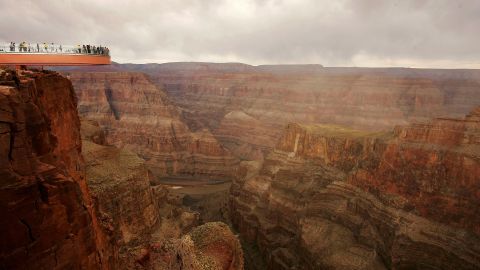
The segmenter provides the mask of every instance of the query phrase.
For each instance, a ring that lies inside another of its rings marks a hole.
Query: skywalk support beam
[[[77,54],[59,54],[51,53],[53,54],[45,53],[0,53],[0,65],[14,65],[18,66],[22,65],[31,66],[71,66],[94,65],[107,65],[111,64],[110,56],[106,55]]]

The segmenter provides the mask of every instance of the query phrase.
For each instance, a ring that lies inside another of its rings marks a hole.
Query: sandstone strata
[[[472,109],[480,98],[479,84],[480,74],[477,70],[438,70],[392,69],[338,68],[323,68],[319,66],[252,66],[241,64],[185,63],[169,63],[156,65],[117,65],[118,69],[137,70],[149,74],[157,85],[163,87],[176,104],[183,108],[185,121],[193,129],[208,127],[220,142],[240,158],[257,159],[260,153],[266,153],[274,147],[285,125],[292,122],[308,124],[325,123],[343,125],[358,129],[371,130],[391,130],[394,126],[437,117],[462,117]]]
[[[126,149],[121,149],[106,144],[107,139],[101,126],[92,121],[83,121],[81,133],[74,90],[69,80],[53,72],[20,71],[19,73],[0,70],[0,177],[2,181],[0,188],[1,207],[0,236],[2,240],[0,247],[0,268],[5,269],[185,269],[190,262],[188,258],[196,258],[196,265],[206,265],[214,269],[242,270],[243,266],[242,252],[238,241],[225,224],[206,224],[185,235],[196,223],[196,214],[186,211],[179,205],[172,204],[167,198],[166,189],[159,185],[152,186],[151,176],[143,159]],[[167,243],[183,243],[183,239],[191,239],[190,250]],[[158,254],[163,256],[156,256],[156,247],[163,247]],[[82,137],[85,162],[82,153]],[[186,256],[178,257],[181,251]]]
[[[194,228],[198,223],[198,215],[183,208],[181,204],[169,198],[167,189],[163,186],[155,184],[147,167],[144,160],[131,151],[100,143],[105,136],[101,127],[92,120],[82,121],[83,154],[85,158],[87,182],[91,192],[91,196],[97,207],[95,213],[98,217],[100,226],[110,242],[116,255],[115,269],[144,269],[163,270],[198,269],[239,270],[243,269],[243,261],[242,252],[239,242],[224,223],[210,223]]]
[[[86,184],[83,158],[81,154],[81,144],[75,94],[71,82],[56,73],[21,71],[18,75],[14,72],[0,70],[0,176],[1,180],[0,193],[1,209],[0,236],[2,240],[1,249],[0,267],[4,269],[109,269],[113,258],[110,249],[99,228]]]
[[[158,203],[166,197],[154,197],[154,191],[150,185],[148,173],[144,161],[135,154],[126,150],[116,148],[112,146],[102,146],[89,141],[83,141],[83,153],[85,157],[87,169],[87,180],[88,186],[91,191],[91,195],[97,206],[97,215],[106,234],[110,236],[112,242],[120,252],[125,252],[125,247],[138,245],[149,240],[150,235],[159,218]]]
[[[106,129],[106,143],[133,151],[145,159],[150,170],[157,176],[193,176],[197,178],[209,178],[227,180],[231,177],[236,160],[221,146],[208,130],[204,129],[192,132],[182,119],[181,113],[178,108],[171,104],[163,91],[152,84],[145,74],[128,72],[100,72],[98,73],[71,73],[70,76],[79,97],[79,113],[85,118],[97,121],[101,127]]]
[[[254,161],[242,162],[238,178],[232,185],[231,209],[234,213],[233,222],[247,241],[256,244],[270,269],[371,269],[476,269],[480,263],[480,233],[478,229],[478,195],[480,174],[479,125],[478,108],[464,119],[439,119],[428,123],[396,128],[394,133],[375,133],[360,131],[332,125],[306,125],[290,124],[280,139],[275,149],[262,164]]]

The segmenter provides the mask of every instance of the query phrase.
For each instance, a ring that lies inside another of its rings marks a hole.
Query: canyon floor
[[[165,64],[114,64],[105,68],[60,69],[59,73],[51,71],[0,71],[0,123],[1,177],[8,179],[0,187],[3,216],[8,218],[0,223],[3,238],[16,245],[2,244],[0,266],[6,269],[25,269],[35,261],[40,269],[408,269],[480,269],[480,70],[446,70],[327,68],[312,65],[252,66],[243,64],[169,63]],[[47,233],[58,231],[58,237],[50,239]]]

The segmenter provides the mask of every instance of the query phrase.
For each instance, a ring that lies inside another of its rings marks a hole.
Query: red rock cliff
[[[111,267],[107,244],[104,242],[95,218],[85,179],[84,163],[81,154],[80,125],[77,113],[75,93],[69,80],[55,73],[22,71],[18,76],[14,73],[0,70],[0,175],[1,181],[0,190],[1,214],[2,218],[0,222],[1,253],[0,266],[5,269],[98,269]]]
[[[407,124],[414,120],[427,120],[438,116],[462,117],[472,109],[480,98],[480,72],[476,70],[444,70],[333,68],[323,68],[316,66],[291,67],[273,66],[252,66],[236,64],[186,63],[169,63],[158,65],[119,65],[119,68],[142,71],[149,74],[157,85],[162,86],[178,105],[185,110],[184,116],[191,128],[208,127],[220,142],[238,156],[249,159],[257,159],[260,151],[273,148],[280,137],[284,126],[292,122],[309,124],[324,123],[343,125],[358,129],[373,130],[388,130],[397,125]]]
[[[119,147],[124,147],[138,154],[147,161],[149,167],[156,176],[192,175],[198,177],[204,177],[222,179],[227,179],[231,177],[235,162],[234,158],[221,146],[208,130],[199,130],[193,133],[182,120],[181,112],[176,106],[172,105],[163,91],[150,82],[146,74],[129,72],[114,72],[80,73],[76,72],[69,74],[79,97],[79,109],[81,116],[98,121],[106,130],[106,142]]]
[[[243,237],[258,246],[260,252],[266,260],[269,269],[289,269],[294,268],[310,269],[477,269],[480,262],[480,238],[478,205],[480,185],[479,110],[477,109],[463,119],[438,119],[428,123],[397,127],[393,133],[383,132],[375,133],[355,130],[333,125],[308,125],[290,124],[278,142],[275,149],[261,165],[257,162],[244,162],[239,171],[239,177],[231,186],[231,209],[234,213],[233,221]]]
[[[106,137],[99,125],[91,121],[84,121],[82,128],[83,146],[80,134],[80,124],[74,90],[69,80],[53,72],[34,72],[30,71],[8,72],[0,70],[0,180],[0,202],[2,219],[0,223],[0,268],[5,269],[204,269],[224,269],[243,270],[243,257],[239,241],[224,223],[208,223],[195,229],[188,235],[181,235],[196,224],[196,215],[168,202],[165,189],[161,185],[153,186],[143,159],[128,150],[104,145]],[[195,151],[210,151],[205,145],[191,145]],[[86,164],[81,153],[83,148]]]

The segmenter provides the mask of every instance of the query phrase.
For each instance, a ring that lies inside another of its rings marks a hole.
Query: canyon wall
[[[112,144],[119,158],[131,159],[124,151],[137,152],[156,176],[194,175],[199,179],[227,179],[237,170],[231,189],[230,207],[232,222],[245,240],[246,256],[250,268],[290,269],[476,269],[480,262],[480,237],[478,203],[480,186],[479,109],[473,110],[480,99],[480,72],[473,70],[445,70],[324,68],[320,66],[252,66],[241,64],[172,63],[140,65],[113,65],[110,72],[69,72],[80,99],[79,109],[86,118],[98,121],[105,134],[92,127],[93,132],[87,137],[98,144]],[[153,187],[138,183],[142,195],[134,199],[126,188],[119,188],[119,203],[129,204],[140,198],[142,207],[135,213],[127,206],[118,208],[104,199],[103,213],[116,211],[141,222],[149,242],[131,250],[140,253],[138,261],[150,267],[185,267],[187,261],[194,270],[200,262],[191,256],[193,237],[182,233],[179,224],[192,218],[177,206],[168,206],[156,221],[143,214],[154,202],[149,196],[164,198],[162,188],[155,194],[158,181],[146,179],[142,172],[142,183],[150,182]],[[113,218],[111,222],[118,240],[135,244],[142,238],[142,228],[137,236],[122,220]],[[136,159],[115,170],[137,169]],[[107,149],[94,145],[93,157]],[[116,184],[127,183],[134,178],[123,177]],[[174,233],[164,229],[172,224],[177,228]],[[229,152],[242,161],[239,167]],[[178,263],[173,259],[176,255],[186,259]],[[104,197],[111,192],[97,192]]]
[[[165,64],[133,65],[115,65],[117,69],[141,71],[149,75],[158,86],[162,87],[182,110],[185,121],[193,130],[207,127],[221,143],[242,159],[256,159],[273,148],[285,125],[292,122],[309,124],[316,123],[326,123],[343,125],[358,129],[371,130],[389,130],[398,125],[402,125],[415,121],[424,121],[436,117],[461,117],[470,111],[480,99],[480,72],[476,70],[431,70],[411,69],[325,68],[314,65],[253,66],[242,64],[186,63],[169,63]]]
[[[18,73],[10,71],[0,70],[0,178],[2,179],[0,187],[1,216],[0,227],[1,248],[0,269],[109,269],[114,258],[98,224],[86,183],[83,157],[81,156],[80,123],[77,113],[75,93],[69,80],[55,73],[23,71]]]
[[[0,223],[0,268],[5,269],[202,269],[243,270],[243,257],[239,241],[224,223],[209,223],[195,228],[197,215],[168,200],[167,191],[162,185],[155,184],[144,160],[129,150],[117,148],[107,144],[108,139],[101,125],[93,121],[80,121],[77,111],[77,101],[71,82],[55,72],[22,70],[17,72],[0,70],[0,179],[0,202],[2,219]]]
[[[97,121],[106,131],[105,139],[106,143],[135,152],[145,159],[149,168],[155,176],[185,176],[208,180],[210,179],[229,180],[237,162],[217,141],[207,129],[203,129],[192,132],[183,120],[180,110],[169,101],[165,93],[151,82],[145,74],[129,72],[96,72],[82,73],[74,72],[69,74],[79,98],[79,112],[82,117]]]
[[[143,159],[131,151],[124,149],[120,149],[104,143],[105,134],[101,126],[92,120],[82,120],[83,154],[85,158],[87,183],[90,190],[92,199],[97,207],[95,213],[98,217],[100,226],[111,243],[116,260],[113,269],[126,269],[179,270],[183,269],[200,270],[207,269],[230,270],[243,270],[243,253],[238,239],[233,235],[228,226],[222,223],[208,223],[195,227],[198,223],[198,214],[190,211],[174,200],[170,200],[168,190],[162,185],[156,184]]]
[[[96,122],[82,120],[82,151],[85,161],[87,184],[96,207],[95,212],[101,228],[111,244],[112,252],[115,256],[115,268],[130,269],[134,268],[135,262],[135,256],[134,251],[148,245],[152,232],[160,219],[160,206],[166,202],[166,192],[161,186],[156,189],[151,187],[149,174],[144,161],[135,154],[127,150],[106,145],[101,138],[105,138],[104,132]]]
[[[464,119],[437,119],[425,124],[414,124],[395,128],[394,132],[366,132],[334,125],[317,125],[289,124],[274,149],[263,162],[255,161],[243,161],[231,189],[231,207],[233,222],[247,242],[257,246],[269,269],[396,269],[477,269],[480,264],[480,237],[478,207],[480,184],[480,110],[476,109]]]

